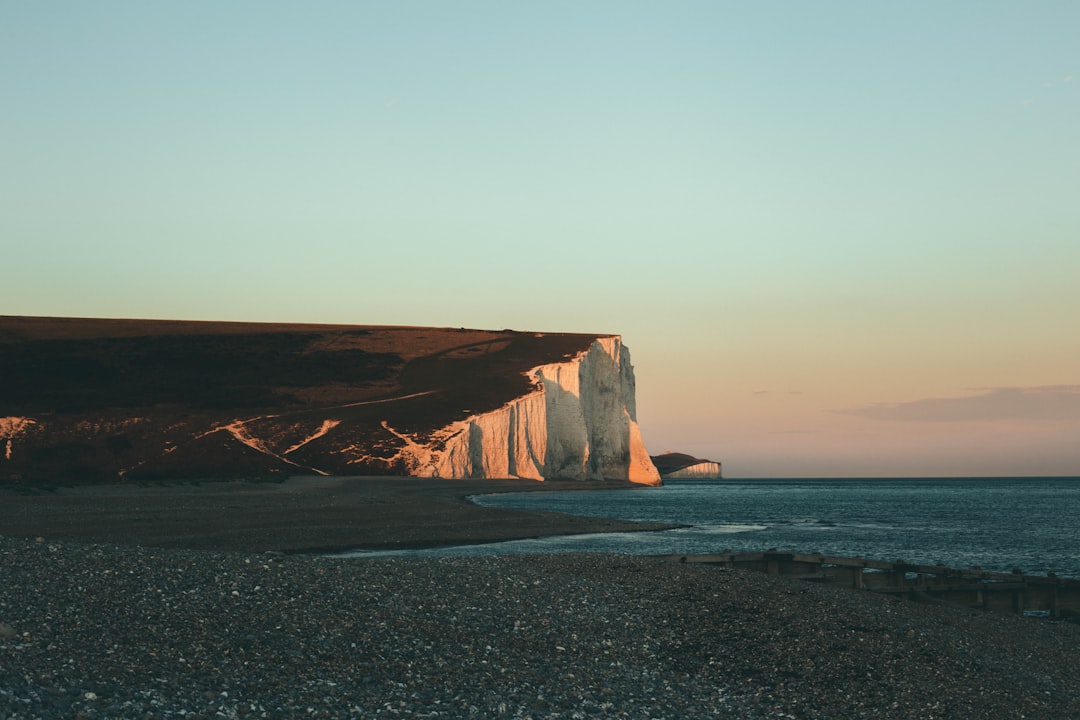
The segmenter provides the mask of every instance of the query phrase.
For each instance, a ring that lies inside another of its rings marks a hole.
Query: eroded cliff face
[[[636,416],[635,379],[629,351],[617,335],[595,339],[588,350],[565,362],[546,364],[532,369],[529,374],[534,386],[533,391],[506,404],[502,408],[457,422],[434,434],[430,444],[409,443],[400,453],[413,474],[432,477],[471,478],[571,479],[576,480],[613,479],[658,486],[662,481],[643,444]]]

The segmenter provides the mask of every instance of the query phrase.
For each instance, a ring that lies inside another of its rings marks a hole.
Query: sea
[[[1080,477],[1063,478],[779,479],[667,480],[663,486],[613,490],[549,491],[482,495],[471,498],[476,504],[492,507],[558,512],[586,516],[658,522],[685,526],[673,530],[576,535],[408,551],[354,552],[350,556],[463,556],[577,552],[603,552],[654,555],[777,550],[949,566],[958,568],[979,567],[983,570],[1080,578]]]

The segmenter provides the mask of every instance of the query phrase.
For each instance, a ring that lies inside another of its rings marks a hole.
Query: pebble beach
[[[455,559],[340,559],[316,556],[128,546],[6,537],[0,543],[0,718],[433,718],[1080,718],[1080,625],[925,605],[758,574],[620,555],[557,555]]]

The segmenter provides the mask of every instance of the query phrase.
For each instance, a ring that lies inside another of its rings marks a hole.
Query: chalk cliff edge
[[[434,434],[442,450],[410,441],[401,452],[412,475],[447,478],[616,479],[651,485],[660,485],[660,477],[643,444],[636,411],[636,384],[629,351],[618,336],[598,337],[588,350],[565,362],[540,365],[528,373],[535,389],[497,409],[452,424]]]

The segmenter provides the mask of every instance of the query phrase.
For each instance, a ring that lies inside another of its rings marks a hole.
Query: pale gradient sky
[[[396,324],[621,333],[634,354],[641,426],[650,451],[678,450],[722,461],[729,476],[1080,475],[1080,2],[629,2],[403,1],[191,2],[0,0],[0,314]]]

